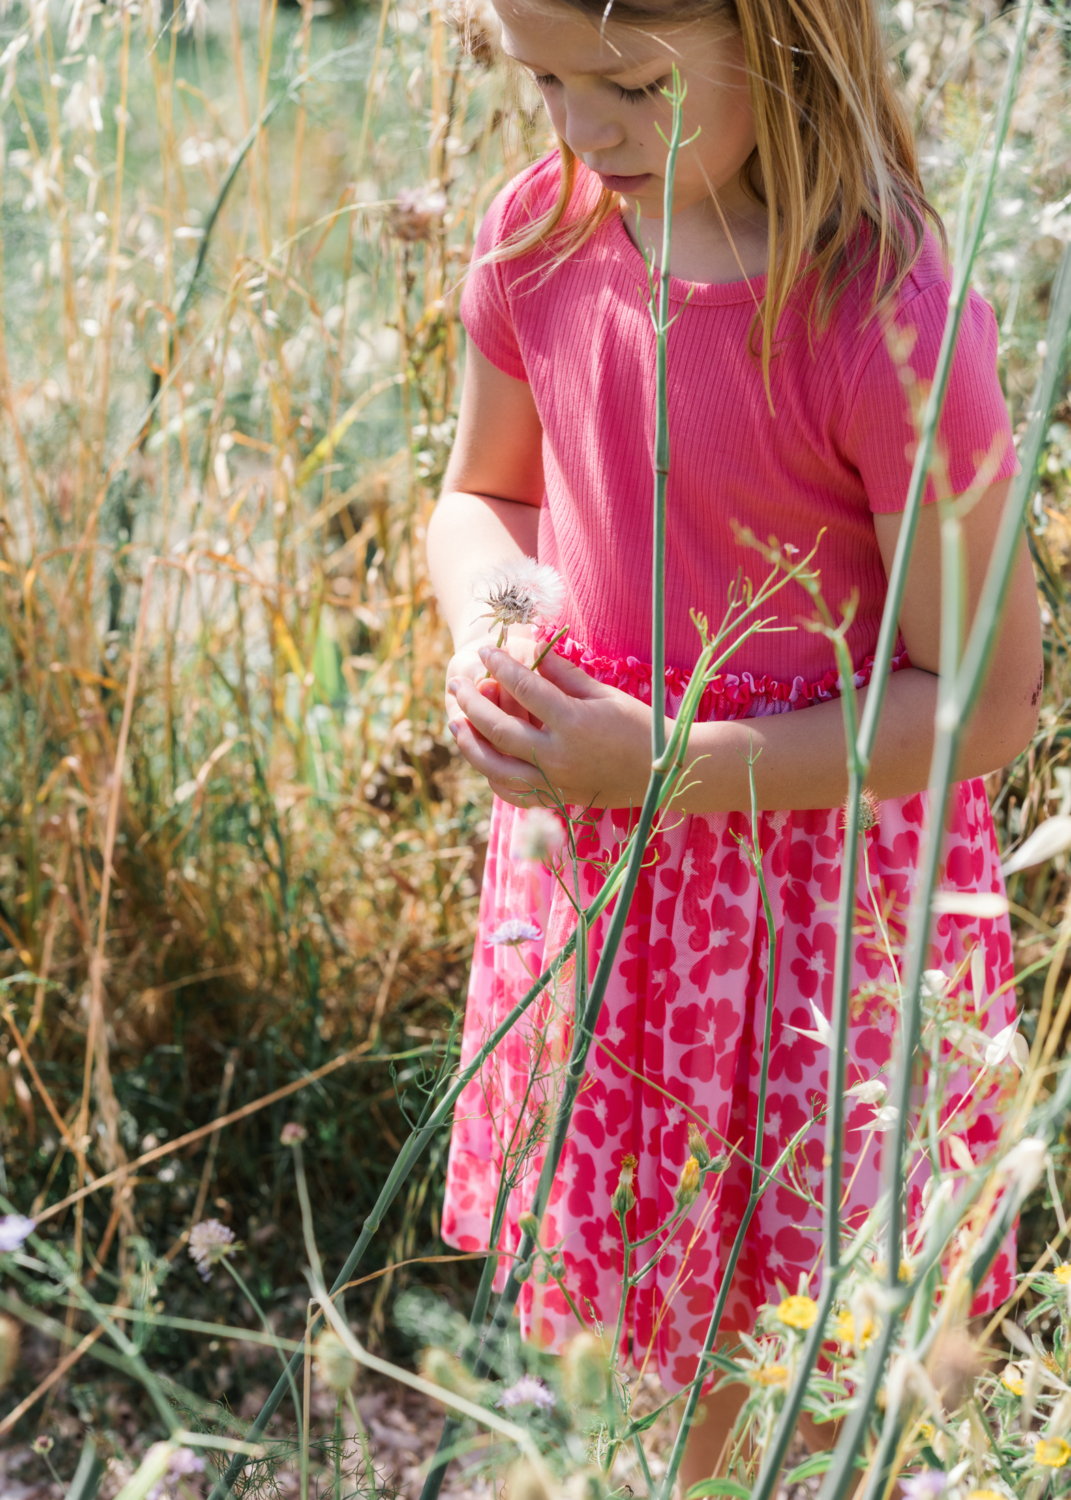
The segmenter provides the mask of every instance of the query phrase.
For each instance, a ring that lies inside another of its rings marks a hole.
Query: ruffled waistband
[[[762,717],[801,709],[840,697],[842,679],[835,667],[814,683],[796,676],[790,684],[765,675],[718,673],[703,690],[696,721],[707,722]],[[617,658],[600,655],[570,636],[564,636],[553,648],[558,655],[580,667],[596,680],[612,685],[647,704],[651,702],[652,666],[632,656]],[[679,705],[692,674],[672,667],[666,669],[667,709],[672,713]],[[856,688],[862,688],[870,681],[875,657],[870,654],[852,676]],[[905,650],[900,649],[891,661],[892,673],[911,665]],[[535,633],[545,641],[553,636],[553,631],[540,626]]]

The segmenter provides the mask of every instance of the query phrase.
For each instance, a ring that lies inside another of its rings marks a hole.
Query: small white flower
[[[808,1001],[815,1021],[815,1031],[806,1030],[793,1026],[789,1028],[801,1036],[827,1047],[832,1047],[833,1041],[833,1033],[829,1022],[822,1011],[812,1001]]]
[[[1018,1018],[996,1034],[986,1045],[984,1055],[985,1066],[995,1068],[1010,1058],[1021,1073],[1029,1055],[1029,1049],[1025,1040],[1018,1032]]]
[[[217,1264],[236,1249],[234,1232],[215,1218],[202,1221],[192,1228],[189,1236],[188,1253],[194,1261],[203,1280],[209,1282],[211,1267]]]
[[[850,1087],[846,1092],[850,1096],[856,1097],[861,1104],[870,1105],[880,1104],[885,1099],[887,1092],[887,1086],[881,1079],[875,1078],[868,1080],[863,1080]]]
[[[899,1117],[899,1111],[897,1106],[887,1105],[877,1111],[874,1117],[874,1126],[879,1132],[886,1133],[896,1128]]]
[[[533,623],[538,620],[553,623],[560,612],[565,598],[565,583],[555,569],[528,557],[502,564],[489,573],[478,576],[472,583],[474,598],[487,604],[489,617],[502,626]]]
[[[511,918],[502,922],[487,940],[493,946],[516,946],[524,942],[537,941],[544,935],[538,925],[526,919],[518,918]]]
[[[25,1240],[34,1229],[36,1221],[16,1213],[0,1217],[0,1253],[17,1251],[21,1248]]]
[[[1039,1182],[1044,1172],[1048,1155],[1047,1145],[1041,1138],[1028,1137],[1017,1142],[999,1164],[998,1170],[1013,1182],[1023,1197],[1027,1196]]]
[[[547,809],[538,807],[528,810],[522,817],[515,847],[521,858],[546,863],[556,855],[563,845],[565,836],[560,819]]]
[[[533,1405],[542,1410],[550,1410],[555,1405],[556,1397],[541,1380],[527,1374],[522,1376],[515,1384],[505,1390],[496,1406],[507,1409],[528,1404]]]
[[[922,978],[922,984],[923,992],[932,998],[941,998],[946,993],[949,982],[948,976],[942,971],[938,969],[929,969],[924,971]]]

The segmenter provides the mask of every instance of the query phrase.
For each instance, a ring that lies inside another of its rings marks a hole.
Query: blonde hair
[[[730,19],[741,36],[757,139],[756,149],[740,173],[745,188],[768,208],[769,221],[766,292],[757,309],[754,334],[760,345],[764,379],[769,394],[769,367],[778,325],[796,286],[805,277],[814,277],[814,293],[808,308],[808,326],[826,327],[835,303],[850,281],[875,262],[873,310],[893,299],[921,252],[926,222],[932,223],[945,248],[944,229],[921,184],[911,123],[892,81],[882,27],[872,0],[671,0],[663,4],[632,0],[564,0],[599,23],[604,19],[656,29],[696,20]],[[557,199],[551,208],[501,245],[493,258],[513,258],[552,243],[558,264],[579,248],[616,209],[619,195],[601,188],[595,205],[569,217],[577,179],[577,158],[560,139],[561,175]],[[756,164],[761,188],[757,191],[751,170]]]

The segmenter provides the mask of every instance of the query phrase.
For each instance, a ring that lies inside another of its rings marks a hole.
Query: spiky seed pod
[[[323,1384],[338,1394],[351,1389],[357,1378],[358,1364],[336,1333],[331,1329],[325,1329],[315,1341],[313,1348],[316,1371]]]
[[[421,1371],[427,1380],[469,1400],[478,1400],[485,1389],[485,1384],[476,1380],[465,1368],[457,1357],[439,1346],[431,1346],[424,1351],[421,1357]]]
[[[608,1363],[606,1351],[602,1341],[594,1333],[584,1332],[575,1336],[565,1347],[562,1358],[563,1386],[568,1400],[580,1406],[589,1407],[599,1405],[605,1398],[607,1387]]]
[[[18,1324],[8,1317],[0,1315],[0,1390],[5,1387],[13,1372],[18,1356],[20,1344],[20,1333]]]

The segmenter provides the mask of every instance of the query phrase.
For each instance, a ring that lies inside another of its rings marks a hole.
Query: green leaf
[[[830,1466],[833,1456],[833,1452],[822,1452],[811,1456],[785,1476],[783,1483],[786,1487],[812,1477],[824,1474]]]
[[[736,1500],[750,1500],[750,1490],[745,1486],[725,1478],[712,1478],[701,1481],[688,1489],[685,1500],[703,1500],[703,1497],[718,1496],[729,1496]]]

